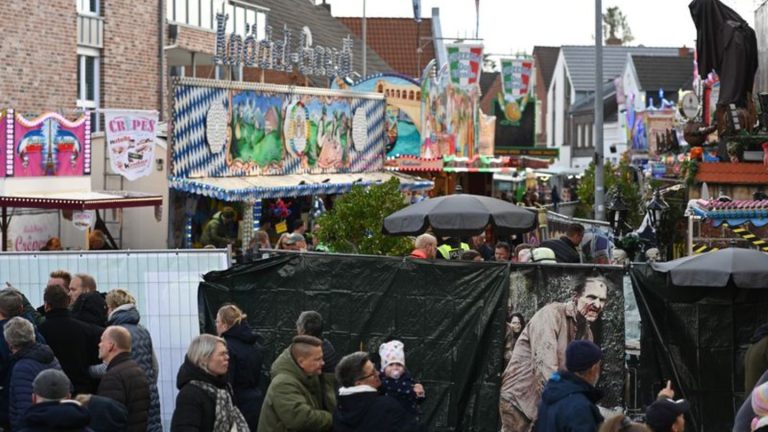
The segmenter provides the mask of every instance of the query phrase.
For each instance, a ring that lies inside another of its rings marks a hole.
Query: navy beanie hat
[[[571,372],[580,372],[585,371],[601,360],[603,356],[601,348],[593,342],[586,340],[577,340],[569,343],[566,349],[566,369]]]

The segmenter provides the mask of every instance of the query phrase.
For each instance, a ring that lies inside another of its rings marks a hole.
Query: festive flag
[[[448,62],[451,80],[455,84],[464,87],[478,83],[483,59],[483,45],[457,43],[455,44],[447,44]]]
[[[527,95],[529,91],[529,86],[533,68],[533,60],[529,59],[501,59],[501,69],[502,87],[506,101],[516,100]]]

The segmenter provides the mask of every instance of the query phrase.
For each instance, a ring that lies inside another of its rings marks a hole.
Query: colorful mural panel
[[[444,156],[449,155],[472,158],[479,154],[479,86],[461,87],[453,84],[443,77],[439,76],[435,78],[429,77],[425,79],[422,85],[422,109],[424,118],[422,139],[421,156],[427,158]]]
[[[385,104],[383,99],[369,97],[358,97],[352,92],[304,89],[297,91],[286,86],[264,85],[233,85],[209,80],[180,80],[175,89],[172,163],[173,175],[179,177],[216,177],[318,173],[336,173],[376,171],[383,168],[385,131],[384,132]]]
[[[417,82],[407,77],[395,74],[376,74],[356,82],[347,88],[354,91],[374,92],[384,94],[387,102],[386,109],[385,129],[386,133],[386,152],[388,157],[395,157],[400,155],[413,156],[419,156],[421,149],[421,98],[420,89]],[[334,83],[333,88],[338,88],[338,83]]]
[[[85,175],[85,159],[90,157],[86,150],[90,124],[86,115],[72,122],[56,113],[48,113],[29,121],[20,114],[15,114],[13,141],[8,141],[13,147],[13,175],[19,177],[50,176],[80,176]]]

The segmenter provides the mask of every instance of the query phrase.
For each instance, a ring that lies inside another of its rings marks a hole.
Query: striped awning
[[[729,226],[738,226],[748,222],[757,227],[761,227],[768,224],[768,200],[743,200],[721,201],[716,200],[697,200],[689,204],[689,209],[698,216],[711,220],[713,226],[719,226],[726,222]]]
[[[230,202],[253,202],[261,199],[312,195],[321,194],[335,194],[348,192],[355,185],[368,186],[383,183],[394,177],[400,181],[401,191],[425,191],[433,188],[433,182],[417,177],[395,172],[383,172],[376,172],[349,174],[303,174],[276,176],[209,177],[197,178],[185,178],[173,177],[169,178],[169,188],[176,190],[191,193]]]

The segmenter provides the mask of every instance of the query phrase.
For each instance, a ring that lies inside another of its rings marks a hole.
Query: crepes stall
[[[387,172],[384,168],[385,150],[385,102],[383,94],[265,84],[184,78],[175,83],[172,120],[171,167],[169,186],[172,191],[172,223],[184,225],[172,227],[173,233],[183,232],[178,246],[191,247],[194,243],[197,208],[219,205],[235,205],[241,217],[239,239],[242,245],[247,245],[262,216],[262,200],[292,197],[324,196],[348,192],[354,185],[369,186],[397,177],[403,191],[429,190],[434,186],[432,182],[398,173]]]
[[[0,207],[2,218],[0,225],[3,239],[2,250],[8,250],[8,230],[12,215],[8,209],[36,209],[59,210],[78,227],[87,232],[94,223],[94,210],[131,207],[160,206],[163,198],[158,195],[124,191],[93,191],[91,185],[92,152],[90,115],[83,115],[72,121],[57,113],[46,113],[30,119],[12,109],[0,111],[0,136],[5,138],[5,146],[0,155]]]

